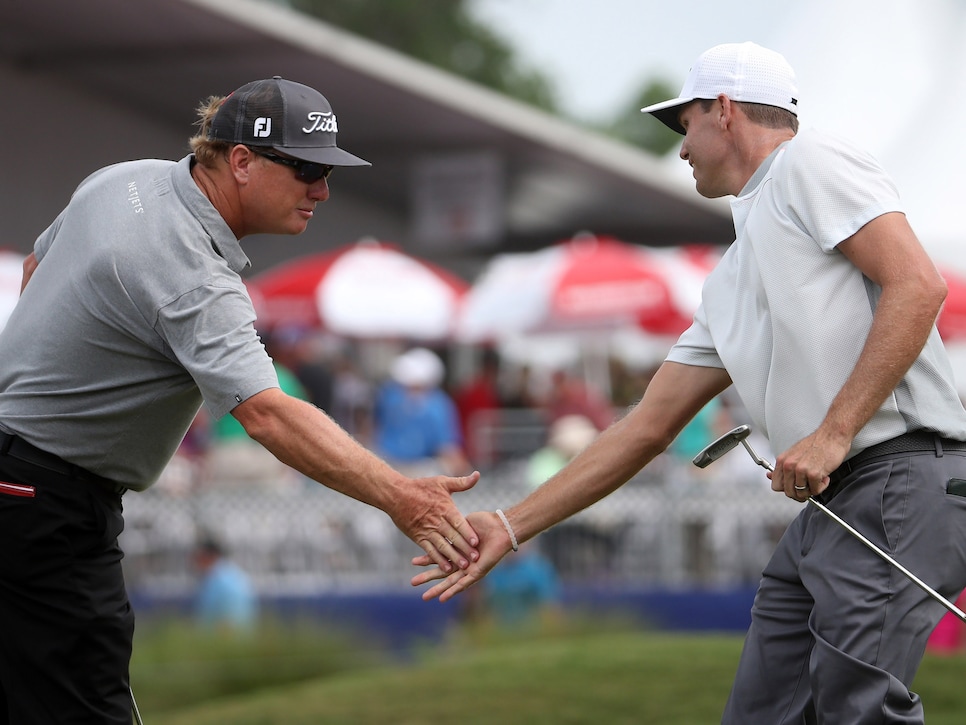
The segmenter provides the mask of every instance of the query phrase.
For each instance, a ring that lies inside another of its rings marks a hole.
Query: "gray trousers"
[[[921,724],[925,719],[920,697],[908,690],[922,658],[929,635],[946,610],[890,564],[880,558],[814,506],[808,505],[787,529],[765,570],[752,608],[752,620],[722,722],[728,725],[822,725]],[[855,470],[828,506],[945,597],[954,601],[966,585],[966,497],[946,492],[949,479],[966,479],[966,452],[895,454],[871,461]]]

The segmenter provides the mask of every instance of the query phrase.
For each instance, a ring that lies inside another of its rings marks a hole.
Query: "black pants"
[[[129,667],[135,619],[124,586],[118,537],[123,528],[121,496],[7,455],[0,454],[0,725],[96,725],[131,725]]]

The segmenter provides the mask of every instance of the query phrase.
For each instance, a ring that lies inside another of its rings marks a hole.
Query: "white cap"
[[[690,70],[679,97],[643,108],[642,112],[651,114],[673,130],[683,135],[685,131],[677,119],[680,107],[697,99],[715,99],[722,93],[732,100],[774,106],[787,110],[797,116],[798,92],[793,69],[782,55],[751,42],[738,44],[725,44],[716,46],[706,51],[699,57]]]
[[[393,379],[402,385],[410,387],[434,388],[442,382],[445,375],[445,370],[442,362],[436,354],[425,348],[414,348],[396,357],[392,364],[390,372]]]

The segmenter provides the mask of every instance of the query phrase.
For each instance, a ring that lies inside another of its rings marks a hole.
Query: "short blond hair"
[[[750,121],[758,125],[774,129],[788,129],[797,134],[799,127],[799,121],[795,114],[785,109],[769,105],[757,103],[732,101],[736,105],[740,107]],[[698,99],[698,102],[705,113],[709,112],[717,99]]]
[[[749,119],[756,124],[773,129],[789,129],[794,133],[798,133],[799,123],[797,116],[788,110],[778,107],[759,103],[737,102],[742,108]]]
[[[197,109],[198,120],[194,123],[199,127],[198,133],[189,140],[190,147],[198,163],[206,167],[212,167],[218,158],[224,156],[230,149],[233,144],[220,140],[209,139],[209,132],[213,118],[225,100],[226,96],[211,96],[200,104]]]

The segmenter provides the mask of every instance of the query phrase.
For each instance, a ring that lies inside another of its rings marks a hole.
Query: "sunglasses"
[[[248,147],[252,152],[274,163],[294,168],[296,179],[308,184],[313,184],[322,179],[328,179],[335,166],[284,157],[279,155],[256,148]]]

